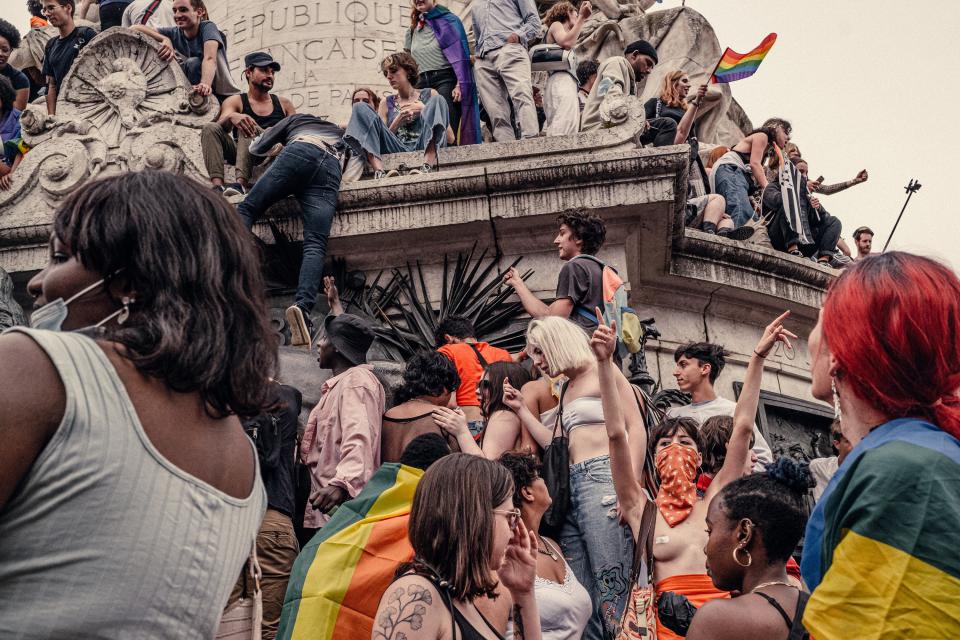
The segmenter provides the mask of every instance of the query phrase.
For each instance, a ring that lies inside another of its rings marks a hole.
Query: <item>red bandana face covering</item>
[[[697,498],[695,479],[696,475],[698,453],[694,448],[677,443],[674,443],[663,449],[656,455],[655,463],[660,479],[660,488],[656,498],[656,503],[663,517],[671,528],[687,518],[695,505]]]

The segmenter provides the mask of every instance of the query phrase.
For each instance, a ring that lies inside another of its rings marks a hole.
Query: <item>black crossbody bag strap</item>
[[[488,363],[479,350],[473,343],[465,343],[472,349],[476,356],[481,366],[484,370],[489,366]]]

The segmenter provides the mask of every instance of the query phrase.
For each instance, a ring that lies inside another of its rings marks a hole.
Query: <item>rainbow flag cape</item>
[[[802,622],[816,640],[839,640],[853,637],[872,640],[903,638],[960,638],[960,441],[931,424],[912,417],[890,421],[869,433],[846,458],[815,507],[807,526],[801,570],[812,593]]]
[[[480,127],[479,102],[477,90],[474,78],[467,35],[462,22],[457,16],[444,6],[437,5],[423,16],[434,31],[443,55],[452,66],[457,78],[461,91],[461,119],[458,130],[454,131],[458,145],[479,144],[481,140]]]
[[[328,522],[303,549],[294,564],[284,601],[277,638],[284,640],[353,640],[370,638],[380,597],[394,577],[398,564],[412,560],[413,551],[408,541],[407,528],[412,499],[423,471],[389,462],[380,467],[357,497],[340,506]]]
[[[747,78],[753,75],[776,41],[777,33],[770,33],[761,43],[758,47],[745,54],[740,54],[727,47],[710,79],[710,83],[727,83]]]

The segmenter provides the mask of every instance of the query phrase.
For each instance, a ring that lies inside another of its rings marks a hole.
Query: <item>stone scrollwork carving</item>
[[[31,148],[12,177],[12,189],[0,192],[0,217],[15,209],[17,221],[30,226],[48,224],[51,210],[74,189],[89,179],[130,170],[162,169],[184,174],[202,180],[207,178],[200,150],[200,133],[203,125],[215,117],[219,109],[216,99],[190,96],[190,85],[179,66],[159,59],[157,44],[133,30],[114,28],[100,34],[83,49],[62,84],[55,116],[48,115],[43,104],[32,104],[22,113],[21,122],[24,140]]]

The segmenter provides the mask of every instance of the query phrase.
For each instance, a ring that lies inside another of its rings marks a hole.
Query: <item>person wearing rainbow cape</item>
[[[477,144],[481,141],[480,130],[479,102],[470,57],[470,52],[465,29],[460,19],[448,9],[432,0],[412,0],[411,25],[406,34],[404,48],[414,57],[421,71],[417,89],[434,89],[443,97],[447,104],[450,115],[450,124],[455,136],[455,145]]]

